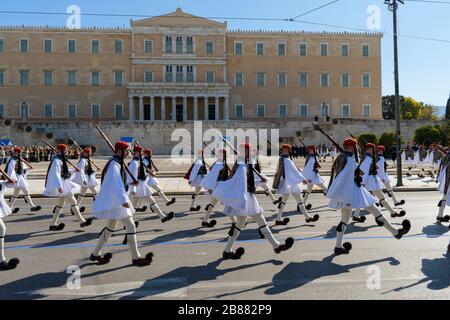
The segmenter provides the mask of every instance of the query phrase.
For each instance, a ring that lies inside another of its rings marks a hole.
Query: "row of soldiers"
[[[423,145],[418,146],[415,150],[409,143],[404,150],[401,155],[402,164],[407,170],[406,176],[412,176],[411,170],[418,167],[419,171],[418,178],[424,178],[427,171],[431,179],[435,177],[439,170],[441,162],[445,155],[445,152],[443,152],[441,147],[437,144],[430,144],[428,148]]]

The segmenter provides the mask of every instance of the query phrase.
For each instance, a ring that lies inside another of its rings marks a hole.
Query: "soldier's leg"
[[[308,183],[307,186],[306,191],[304,191],[304,195],[303,198],[305,203],[306,203],[313,188],[313,184],[312,183]]]
[[[286,219],[282,220],[283,212],[285,206],[288,200],[290,195],[288,194],[284,194],[283,193],[281,202],[278,205],[278,211],[277,216],[276,225],[285,225],[289,222],[289,218],[284,218]]]
[[[247,218],[247,216],[237,216],[236,219],[236,225],[232,226],[228,234],[229,235],[227,243],[224,251],[227,253],[233,253],[232,248],[240,233],[243,229],[245,225]]]
[[[274,196],[271,190],[268,186],[267,183],[261,183],[260,185],[265,192],[266,196],[267,196],[273,201],[271,202],[275,202],[277,200]]]
[[[297,202],[297,210],[302,213],[305,217],[307,223],[312,222],[318,221],[319,219],[319,215],[317,214],[316,213],[313,217],[308,213],[303,201],[302,197],[300,193],[293,193],[293,196]]]
[[[35,205],[32,200],[29,194],[29,189],[27,188],[22,188],[21,190],[24,195],[24,198],[25,202],[29,204],[31,211],[38,211],[42,208],[39,206],[35,206]]]
[[[68,195],[66,198],[67,203],[70,205],[70,209],[73,215],[78,219],[80,223],[80,227],[84,227],[88,226],[92,224],[92,218],[84,219],[84,218],[81,214],[81,213],[77,204],[77,200],[76,200],[74,195]]]
[[[405,215],[407,213],[403,210],[401,210],[400,213],[395,212],[395,211],[386,200],[382,191],[383,190],[375,190],[371,192],[373,193],[373,195],[379,199],[379,202],[382,207],[385,207],[390,213],[392,218],[393,217],[400,217]]]
[[[350,208],[341,208],[341,218],[340,222],[336,228],[337,233],[336,236],[336,245],[334,250],[336,255],[337,254],[348,254],[351,249],[351,244],[349,243],[343,243],[343,239],[346,229],[351,217],[352,209]]]
[[[205,208],[206,211],[202,219],[202,225],[209,226],[210,226],[208,222],[213,209],[218,202],[218,199],[217,199],[209,194],[209,198],[210,200],[208,204]],[[214,220],[210,222],[215,225],[217,223],[215,222],[213,223]]]
[[[111,236],[115,231],[118,221],[116,220],[108,219],[105,228],[101,231],[99,240],[92,254],[92,255],[96,257],[101,256],[102,249]]]
[[[437,219],[436,217],[436,221],[437,223],[446,222],[450,221],[450,217],[449,215],[445,215],[444,217],[444,211],[447,204],[446,202],[448,198],[448,196],[450,192],[450,188],[449,187],[447,193],[443,195],[443,198],[439,201],[438,205],[439,209]]]
[[[383,226],[386,229],[393,235],[397,238],[399,239],[405,234],[409,232],[411,226],[409,220],[404,220],[402,223],[402,227],[401,229],[397,229],[394,227],[392,225],[383,215],[379,209],[374,205],[371,206],[365,209],[375,217],[376,222],[379,226]]]
[[[197,198],[201,191],[201,187],[195,187],[195,190],[193,196],[192,194],[192,199],[190,209],[192,211],[198,211],[200,210],[200,206],[197,206],[196,203]]]
[[[83,186],[82,186],[80,190],[80,192],[77,197],[77,205],[80,206],[82,201],[86,194],[88,190],[88,188]]]
[[[8,203],[11,209],[13,209],[13,211],[13,213],[17,213],[19,210],[19,208],[15,208],[14,210],[13,208],[16,201],[20,193],[20,188],[14,188],[13,194],[11,195]]]
[[[6,233],[6,227],[2,219],[0,217],[0,270],[8,270],[15,269],[19,263],[20,262],[18,258],[13,258],[8,261],[6,259],[4,252],[4,240]]]

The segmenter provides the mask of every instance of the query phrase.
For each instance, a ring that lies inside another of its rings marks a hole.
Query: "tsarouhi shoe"
[[[223,259],[226,260],[230,259],[234,260],[238,260],[239,259],[244,255],[245,251],[246,250],[242,247],[240,247],[234,252],[223,252]]]
[[[411,224],[409,220],[404,220],[402,223],[402,228],[398,230],[398,234],[394,236],[396,237],[394,238],[400,239],[406,234],[410,231],[411,227]]]
[[[282,220],[276,220],[275,223],[276,226],[283,225],[287,225],[289,223],[290,219],[286,217],[287,218],[285,218]]]
[[[150,265],[153,261],[153,256],[155,255],[151,252],[147,254],[146,254],[145,258],[134,259],[132,260],[132,264],[136,266],[146,266]]]
[[[312,204],[308,204],[304,207],[308,210],[310,210],[312,208]]]
[[[143,206],[142,208],[136,208],[135,211],[138,212],[145,212],[147,210],[147,206]]]
[[[405,216],[406,214],[407,213],[403,210],[402,210],[398,213],[392,213],[391,216],[392,218],[401,217]]]
[[[334,251],[335,255],[348,254],[349,254],[352,248],[352,244],[350,242],[346,242],[343,244],[343,248],[341,248],[335,247]]]
[[[278,254],[282,252],[282,251],[286,251],[290,249],[293,246],[294,240],[292,237],[290,237],[285,240],[285,244],[280,245],[278,248],[274,249],[275,253]]]
[[[65,224],[63,223],[58,224],[60,225],[51,225],[49,228],[50,231],[60,231],[64,229],[65,228]]]
[[[216,220],[212,220],[209,222],[202,221],[201,226],[204,227],[209,228],[213,228],[217,223],[217,221]]]
[[[175,203],[176,202],[176,198],[173,198],[165,204],[167,205],[165,206],[169,206]]]
[[[39,204],[38,206],[33,207],[29,210],[32,212],[40,211],[42,208]]]
[[[436,221],[439,223],[445,222],[449,222],[450,220],[450,216],[448,215],[443,216],[445,217],[436,217]]]
[[[79,208],[80,213],[81,213],[85,212],[86,208],[84,206]],[[74,215],[73,213],[72,215]]]
[[[4,261],[0,262],[0,270],[10,270],[15,269],[20,262],[21,261],[17,258],[13,258],[8,261]]]
[[[200,207],[202,206],[198,205],[195,207],[191,207],[190,210],[191,211],[195,212],[200,210],[202,208]]]
[[[161,222],[164,223],[173,219],[174,217],[174,212],[169,212],[165,217],[161,219]]]
[[[86,221],[80,224],[80,227],[86,227],[92,224],[93,219],[92,218],[88,218],[87,220],[86,218]]]
[[[318,214],[316,214],[312,217],[308,218],[305,219],[307,223],[314,222],[318,221],[319,219],[320,218]]]
[[[365,216],[361,216],[359,217],[354,217],[351,219],[355,222],[360,223],[364,223],[366,219],[366,217]]]
[[[395,207],[396,206],[404,205],[405,204],[405,200],[402,199],[400,202],[395,203]]]
[[[20,208],[17,207],[13,209],[12,212],[12,213],[16,213],[20,211]]]
[[[109,252],[102,256],[94,256],[92,253],[90,256],[90,260],[93,261],[97,261],[99,265],[101,265],[108,264],[112,258],[113,257],[112,253]]]

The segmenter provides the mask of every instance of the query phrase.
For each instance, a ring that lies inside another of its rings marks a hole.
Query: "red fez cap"
[[[129,148],[128,143],[121,141],[117,141],[119,142],[116,142],[115,146],[115,150],[117,151],[121,150],[125,150]]]
[[[367,143],[366,145],[366,149],[370,149],[376,147],[375,144],[371,143]]]
[[[356,146],[357,145],[357,141],[356,140],[352,138],[347,138],[349,139],[345,139],[343,145],[346,147],[352,146]]]
[[[87,147],[83,149],[83,153],[90,153],[92,151],[91,148]]]
[[[150,149],[145,149],[144,151],[144,155],[145,154],[151,155],[152,153],[152,149],[148,148]]]
[[[377,147],[377,150],[383,151],[384,152],[385,151],[385,147],[381,145]]]
[[[134,152],[141,152],[143,149],[144,148],[138,145],[137,145],[135,146],[134,147]]]
[[[24,150],[20,147],[15,147],[14,150],[14,152],[19,153],[20,153]]]
[[[313,145],[308,145],[307,148],[309,150],[315,150],[315,146]]]
[[[289,149],[290,150],[291,149],[291,145],[287,144],[284,144],[280,147],[283,149]]]
[[[67,148],[67,145],[63,144],[58,144],[56,147],[57,150],[62,151],[67,150],[68,146]]]

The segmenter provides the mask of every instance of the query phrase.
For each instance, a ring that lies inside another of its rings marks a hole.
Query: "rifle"
[[[94,125],[104,139],[107,144],[113,152],[114,153],[115,153],[115,149],[107,137],[103,132],[98,126],[99,125],[95,124]],[[138,181],[130,171],[127,165],[123,165],[124,168],[127,173],[131,178],[133,180],[133,184],[138,184]]]
[[[4,176],[9,183],[13,183],[14,182],[11,177],[8,176],[4,170],[0,168],[0,174]]]
[[[57,151],[49,142],[42,138],[40,138],[49,148],[54,151],[56,155],[58,153]],[[70,160],[66,158],[66,162],[70,165],[78,172],[80,171],[78,167],[75,167],[77,166],[73,164]]]
[[[70,139],[79,151],[81,152],[84,150],[81,147],[75,140],[71,139]],[[98,169],[96,170],[100,170],[99,166],[93,161],[95,160],[90,159],[91,163]]]
[[[318,131],[322,133],[325,137],[327,137],[330,142],[336,147],[339,152],[344,152],[344,149],[330,136],[321,128],[319,124],[314,124],[313,122],[313,128]]]

